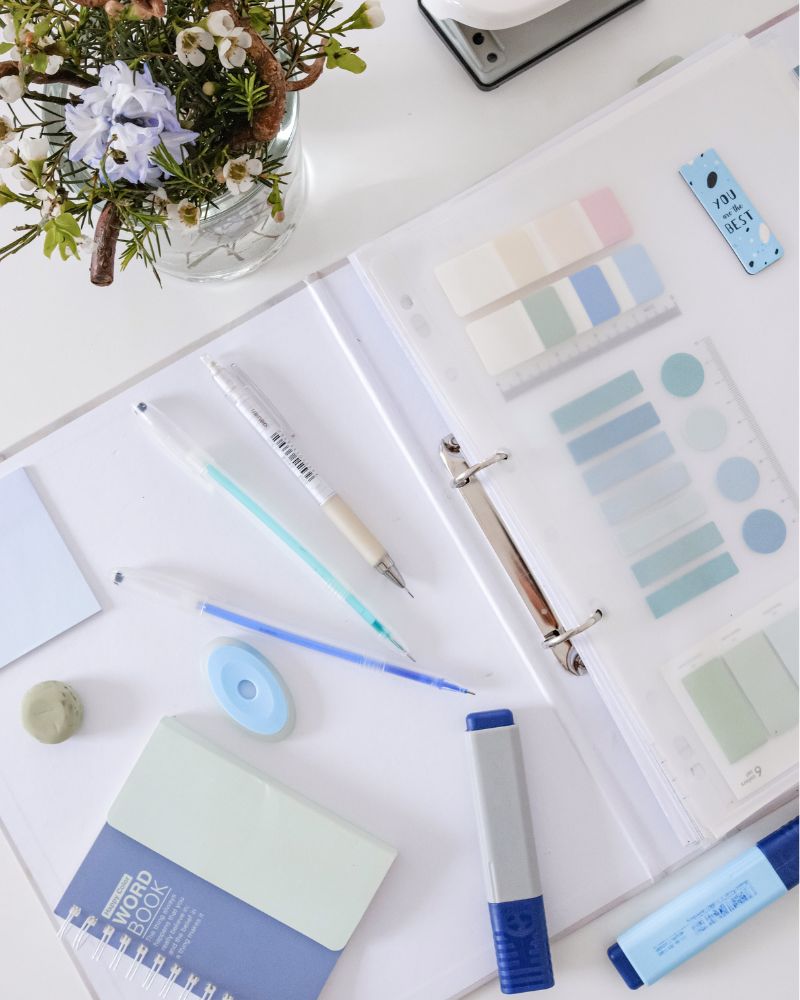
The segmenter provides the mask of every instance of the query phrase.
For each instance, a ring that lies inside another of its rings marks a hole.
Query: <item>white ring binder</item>
[[[144,977],[138,984],[144,991],[150,991],[157,975],[165,979],[157,996],[163,1000],[169,1000],[173,988],[184,970],[179,963],[171,963],[168,976],[163,970],[168,958],[161,952],[156,953],[149,968],[144,962],[150,950],[141,940],[137,945],[135,953],[130,956],[123,978],[134,983],[140,970],[144,970]],[[78,950],[98,922],[94,915],[87,915],[79,927],[73,922],[82,914],[79,906],[71,906],[57,933],[57,938],[74,951]],[[129,934],[124,933],[120,937],[108,966],[111,971],[122,971],[119,966],[133,940]],[[105,946],[110,946],[116,929],[110,924],[106,924],[100,936],[96,938],[96,945],[91,955],[92,960],[98,961]],[[173,1000],[189,1000],[200,981],[200,976],[188,971],[184,984]],[[218,990],[217,985],[208,982],[199,1000],[213,1000]],[[234,995],[227,991],[222,994],[221,1000],[235,1000]],[[68,943],[69,929],[74,927],[75,935]]]

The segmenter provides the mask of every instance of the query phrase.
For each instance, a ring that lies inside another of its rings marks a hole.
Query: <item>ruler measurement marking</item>
[[[770,443],[766,438],[716,347],[709,336],[701,340],[708,352],[711,360],[721,377],[722,381],[739,407],[745,421],[749,424],[751,432],[754,436],[748,443],[757,443],[761,448],[767,460],[771,465],[776,477],[772,482],[778,481],[782,485],[787,497],[796,509],[798,505],[798,497],[782,467]]]
[[[649,304],[619,318],[604,331],[600,328],[574,338],[574,344],[561,355],[557,349],[550,357],[521,366],[507,375],[498,377],[497,385],[506,400],[510,400],[550,378],[554,373],[568,370],[602,353],[609,347],[624,343],[639,335],[657,327],[680,314],[680,308],[671,296],[655,305]]]

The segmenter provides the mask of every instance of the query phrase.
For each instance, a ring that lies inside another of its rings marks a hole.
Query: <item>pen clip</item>
[[[235,363],[230,363],[229,368],[229,374],[239,383],[245,395],[250,395],[257,404],[266,420],[274,425],[274,431],[278,433],[285,438],[295,438],[295,433],[288,422],[275,405],[265,394],[261,388]]]

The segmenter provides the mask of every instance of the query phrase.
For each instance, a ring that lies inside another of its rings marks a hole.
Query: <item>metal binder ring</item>
[[[598,609],[582,623],[572,628],[562,632],[556,632],[544,640],[543,645],[547,648],[551,648],[562,643],[570,640],[574,637],[586,631],[602,619],[603,615],[602,611]]]
[[[469,484],[473,476],[496,463],[507,460],[509,456],[507,452],[498,451],[492,456],[467,468],[462,472],[451,480],[451,486],[456,489],[460,489]]]

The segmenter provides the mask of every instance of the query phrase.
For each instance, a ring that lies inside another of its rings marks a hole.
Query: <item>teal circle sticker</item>
[[[695,395],[703,385],[705,378],[703,365],[695,356],[687,353],[677,353],[670,356],[664,363],[661,370],[661,379],[664,386],[672,395],[680,397],[689,397]]]

